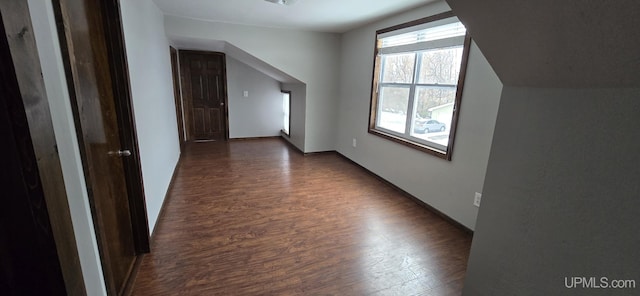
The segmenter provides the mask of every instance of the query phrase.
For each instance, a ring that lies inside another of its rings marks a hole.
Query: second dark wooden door
[[[220,53],[187,51],[180,51],[180,61],[182,69],[183,82],[182,87],[187,113],[186,123],[188,127],[187,132],[188,140],[227,140],[226,84],[224,54]]]
[[[145,208],[138,205],[144,202],[143,193],[133,189],[142,184],[133,178],[140,175],[137,145],[128,139],[136,135],[129,111],[124,106],[129,100],[127,89],[127,72],[119,70],[123,62],[124,48],[116,46],[122,44],[118,2],[114,0],[107,1],[89,0],[59,0],[58,22],[65,24],[61,28],[63,55],[68,70],[67,75],[78,130],[84,169],[107,290],[109,295],[123,295],[139,253],[149,248],[138,241],[148,239],[148,230]]]

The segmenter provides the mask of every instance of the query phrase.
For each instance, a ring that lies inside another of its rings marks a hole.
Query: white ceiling
[[[274,4],[263,0],[184,0],[180,1],[172,0],[154,0],[160,9],[166,14],[198,19],[230,23],[270,27],[279,27],[314,31],[342,33],[359,26],[388,16],[409,10],[437,0],[298,0],[291,6]]]

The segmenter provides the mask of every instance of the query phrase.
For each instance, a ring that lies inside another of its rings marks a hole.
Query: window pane
[[[456,90],[456,87],[416,87],[416,96],[414,109],[415,111],[413,124],[411,135],[417,138],[438,144],[447,147],[453,114]]]
[[[383,69],[382,76],[382,83],[412,83],[413,81],[415,61],[415,53],[410,53],[408,54],[400,54],[384,55],[382,58],[382,65]]]
[[[466,33],[466,29],[462,23],[458,22],[455,22],[444,25],[422,29],[418,29],[410,32],[381,38],[380,47],[381,48],[410,44],[415,44],[415,43],[449,38],[459,36],[464,36]]]
[[[404,134],[407,120],[407,113],[410,89],[409,87],[382,87],[380,93],[380,98],[378,107],[377,126],[383,128]]]
[[[424,84],[448,84],[453,85],[457,84],[462,57],[463,46],[448,48],[438,49],[421,52],[421,62],[419,76],[419,83]]]
[[[289,112],[290,108],[290,97],[289,93],[283,93],[283,130],[288,136],[289,132],[289,128],[290,116]]]

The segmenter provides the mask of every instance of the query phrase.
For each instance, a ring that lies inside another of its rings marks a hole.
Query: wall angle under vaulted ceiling
[[[600,87],[640,87],[640,56],[637,51],[640,46],[640,2],[635,0],[597,1],[515,0],[446,0],[453,10],[467,27],[476,42],[504,84],[513,86],[583,88]]]
[[[190,37],[176,36],[171,36],[170,39],[173,45],[182,50],[196,50],[222,52],[231,57],[261,72],[282,83],[303,83],[303,82],[262,60],[252,55],[240,48],[226,41],[216,40],[199,39]]]

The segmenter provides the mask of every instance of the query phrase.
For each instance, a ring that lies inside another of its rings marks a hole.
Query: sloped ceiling
[[[520,0],[447,0],[449,5],[462,21],[504,84],[515,86],[579,88],[600,87],[640,87],[640,1],[636,0],[593,1],[585,0],[538,0],[534,1]]]
[[[207,40],[181,36],[172,36],[170,37],[172,45],[182,50],[197,50],[222,52],[237,60],[238,60],[267,75],[278,81],[285,83],[303,83],[295,78],[239,48],[225,41],[215,40]]]
[[[352,28],[427,4],[439,0],[296,0],[292,6],[274,4],[263,0],[163,0],[153,0],[165,14],[204,20],[268,27],[277,27],[313,31],[339,33],[345,32]]]

